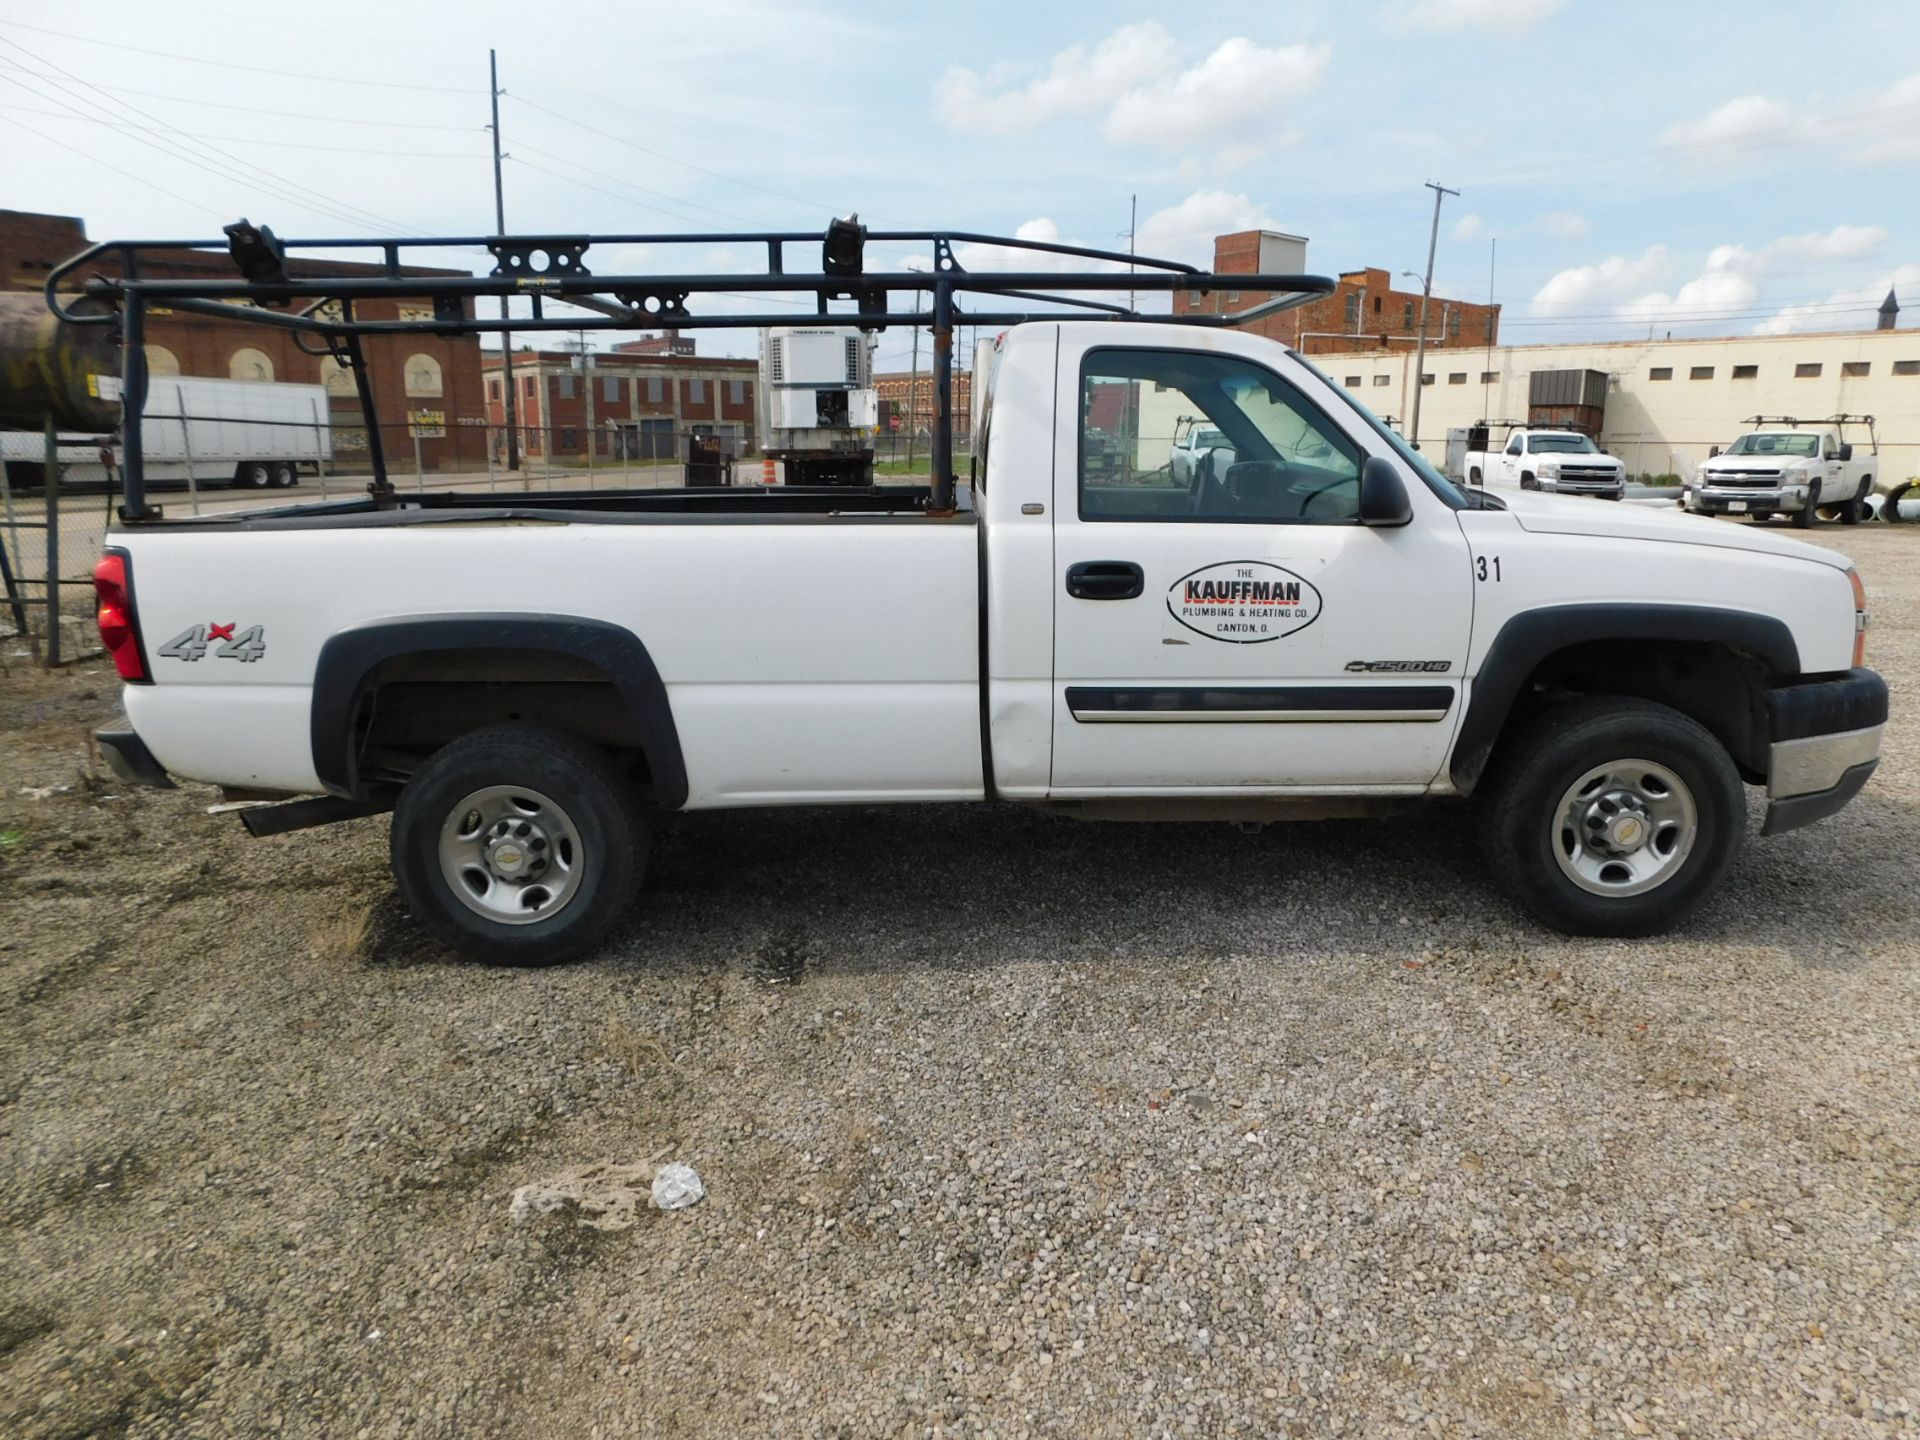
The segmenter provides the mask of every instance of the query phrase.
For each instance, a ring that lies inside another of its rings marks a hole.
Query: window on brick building
[[[441,397],[444,392],[441,364],[432,356],[424,353],[417,353],[408,357],[403,367],[405,394],[410,397]]]
[[[1415,305],[1411,300],[1404,303],[1403,329],[1412,329],[1414,325]]]
[[[704,405],[707,400],[705,380],[697,378],[688,381],[688,391],[689,403],[695,405]]]
[[[180,363],[174,352],[164,346],[148,344],[144,347],[146,352],[148,372],[150,376],[168,376],[180,374]]]
[[[1668,381],[1672,379],[1673,371],[1671,367],[1651,367],[1649,373],[1649,381]]]
[[[575,395],[574,376],[570,373],[562,373],[557,377],[558,385],[557,394],[560,399],[572,399]]]
[[[1202,296],[1201,292],[1195,291],[1190,291],[1187,296],[1189,309],[1197,309],[1201,308],[1202,302]]]
[[[1449,336],[1456,339],[1460,336],[1462,327],[1462,314],[1459,309],[1455,309],[1450,313],[1449,328]]]
[[[1350,328],[1357,328],[1360,322],[1361,302],[1362,297],[1358,291],[1348,293],[1345,302],[1345,323]]]
[[[1757,364],[1735,365],[1732,371],[1732,378],[1736,380],[1757,378],[1758,368]]]
[[[1464,385],[1467,380],[1467,372],[1450,372],[1448,375],[1448,385]]]
[[[1710,380],[1714,378],[1715,366],[1694,366],[1690,368],[1689,377],[1692,381]]]
[[[649,403],[658,404],[664,401],[664,381],[658,377],[648,377],[646,381],[646,399]]]
[[[1856,361],[1854,362],[1844,362],[1842,366],[1842,376],[1846,378],[1864,378],[1870,374],[1870,362]]]
[[[1794,378],[1819,378],[1824,370],[1821,362],[1804,362],[1795,365]]]
[[[743,405],[746,401],[746,382],[742,380],[730,380],[728,384],[728,403],[735,406]]]
[[[269,382],[274,380],[275,376],[273,361],[263,352],[251,347],[243,347],[234,351],[229,361],[229,377],[235,380]]]
[[[1381,298],[1376,296],[1373,301],[1373,307],[1374,313],[1379,314],[1382,309],[1382,302]]]
[[[489,379],[488,384],[488,396],[490,400],[499,400],[501,396],[501,382],[497,379]]]
[[[607,403],[619,402],[621,390],[621,380],[617,377],[609,376],[603,378],[602,397]]]
[[[530,399],[536,395],[537,383],[535,376],[526,376],[523,381],[523,394]]]

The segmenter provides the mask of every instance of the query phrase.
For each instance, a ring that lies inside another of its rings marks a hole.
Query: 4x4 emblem
[[[218,644],[213,653],[217,658],[235,659],[247,664],[262,659],[265,649],[264,626],[253,625],[237,633],[238,621],[193,626],[171,639],[156,652],[161,657],[192,662],[204,658],[211,646]]]

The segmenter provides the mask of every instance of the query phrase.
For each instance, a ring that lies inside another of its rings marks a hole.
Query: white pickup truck
[[[1876,469],[1875,457],[1854,458],[1854,447],[1833,427],[1799,428],[1789,423],[1753,429],[1701,464],[1684,491],[1683,502],[1689,510],[1705,514],[1744,514],[1761,523],[1778,514],[1790,515],[1796,527],[1809,528],[1822,507],[1834,507],[1844,524],[1858,524],[1867,514],[1866,499],[1873,491]]]
[[[1626,478],[1624,463],[1602,451],[1589,436],[1570,430],[1520,428],[1512,430],[1500,451],[1469,451],[1464,459],[1469,484],[1620,500],[1624,497]]]
[[[273,802],[242,814],[256,835],[391,809],[391,860],[401,893],[426,926],[465,955],[516,964],[555,961],[597,945],[639,888],[655,816],[711,808],[1012,801],[1088,818],[1262,820],[1373,814],[1473,799],[1493,878],[1545,923],[1580,934],[1643,935],[1675,923],[1723,882],[1748,829],[1744,784],[1766,787],[1768,834],[1831,816],[1859,792],[1877,765],[1888,687],[1863,664],[1866,597],[1848,560],[1823,548],[1681,515],[1459,489],[1299,354],[1267,338],[1175,319],[1011,317],[987,307],[978,323],[1007,326],[981,413],[971,485],[957,493],[936,428],[932,485],[849,489],[405,494],[166,520],[144,503],[137,466],[96,576],[102,636],[122,676],[130,726],[98,737],[119,773],[158,784],[179,776]],[[1057,272],[867,274],[839,221],[824,246],[827,280],[797,280],[773,235],[767,284],[854,296],[869,323],[886,314],[887,297],[931,284],[943,416],[955,292],[1008,296],[1060,281]],[[141,306],[369,293],[328,280],[91,282],[87,294],[127,300],[135,394]],[[1234,460],[1176,478],[1166,460],[1182,416],[1219,429]],[[1218,283],[1112,255],[1083,289]],[[433,282],[445,295],[494,297],[547,238],[495,241],[507,278]],[[581,242],[551,286],[644,293],[647,277],[584,277]],[[672,279],[673,296],[751,288],[732,274]],[[1252,277],[1303,298],[1333,289],[1320,277]],[[243,263],[271,267],[250,240]]]

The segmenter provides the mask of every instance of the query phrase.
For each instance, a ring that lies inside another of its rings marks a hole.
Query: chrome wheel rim
[[[439,834],[438,856],[443,876],[451,892],[470,910],[494,922],[521,926],[551,919],[578,893],[585,857],[577,828],[563,809],[542,793],[525,787],[491,786],[470,793],[451,808]]]
[[[1684,865],[1698,837],[1698,814],[1691,792],[1670,768],[1648,760],[1628,758],[1591,768],[1566,789],[1551,819],[1551,844],[1562,873],[1587,893],[1618,898],[1644,894],[1671,880]]]

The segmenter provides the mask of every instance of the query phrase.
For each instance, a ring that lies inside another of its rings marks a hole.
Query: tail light
[[[150,681],[132,599],[129,555],[122,549],[109,547],[95,567],[93,579],[98,599],[97,622],[104,646],[112,657],[120,677],[131,682],[143,683]]]
[[[1856,569],[1849,567],[1846,572],[1852,588],[1855,606],[1855,640],[1852,661],[1853,666],[1857,668],[1864,664],[1866,635],[1869,619],[1865,589]]]

